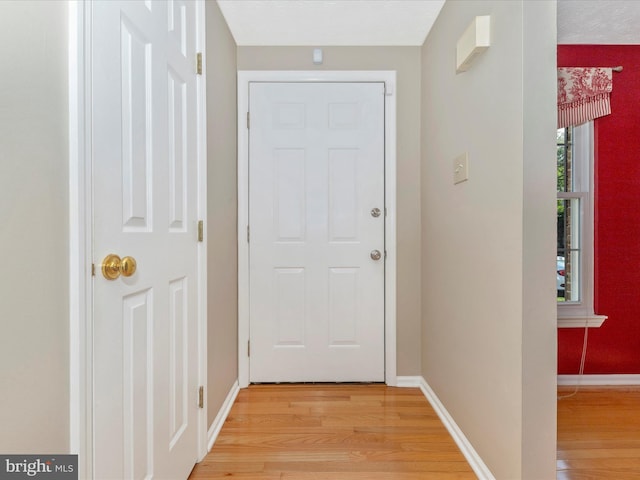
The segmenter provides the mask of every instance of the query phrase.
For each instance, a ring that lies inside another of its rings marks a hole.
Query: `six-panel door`
[[[98,479],[186,478],[197,458],[197,231],[197,162],[195,40],[195,4],[187,1],[101,1],[92,3],[92,142],[94,210],[94,262],[97,268],[94,283],[94,474]],[[109,253],[136,258],[137,270],[132,276],[106,280],[99,269],[103,258]]]
[[[384,381],[384,215],[375,215],[374,209],[384,210],[384,83],[250,83],[249,173],[250,263],[250,382],[344,381]]]

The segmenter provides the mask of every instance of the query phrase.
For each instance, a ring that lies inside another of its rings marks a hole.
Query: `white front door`
[[[195,50],[195,4],[187,1],[97,1],[92,4],[91,78],[92,154],[94,208],[93,259],[95,266],[93,314],[94,390],[93,422],[94,476],[99,479],[187,478],[197,458],[198,406],[197,391],[198,355],[197,332],[198,305],[197,226],[197,138]],[[111,253],[136,259],[137,272],[108,281],[101,270],[104,257]]]
[[[250,111],[249,147],[250,382],[349,381],[384,381],[384,105],[384,83],[259,83],[250,83],[249,99]]]

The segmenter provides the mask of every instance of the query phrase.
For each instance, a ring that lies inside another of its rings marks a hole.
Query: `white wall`
[[[423,47],[422,66],[422,373],[497,479],[555,479],[555,296],[553,289],[555,175],[554,171],[555,93],[555,2],[511,1],[447,1]],[[458,38],[476,15],[491,15],[492,45],[467,72],[455,75],[455,50]],[[469,181],[453,186],[453,159],[464,152],[469,154]]]
[[[0,4],[0,57],[2,61],[2,79],[0,83],[0,244],[3,253],[0,271],[0,453],[65,453],[69,449],[68,378],[68,208],[67,3],[62,1],[22,2],[4,2]]]

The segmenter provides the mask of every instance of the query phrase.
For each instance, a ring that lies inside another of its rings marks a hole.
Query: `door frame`
[[[69,453],[78,454],[78,477],[90,479],[94,476],[93,437],[93,302],[92,247],[93,243],[92,130],[91,52],[92,38],[91,22],[92,3],[68,0],[68,38],[69,172],[69,265]],[[199,409],[197,420],[197,458],[200,462],[207,453],[207,300],[207,242],[198,242],[198,310],[197,323],[198,361],[198,383],[205,386],[204,408]],[[196,51],[203,54],[203,74],[197,76],[197,126],[198,136],[197,157],[198,185],[197,202],[198,218],[206,220],[207,177],[206,172],[206,40],[205,5],[203,0],[196,0]]]
[[[238,71],[238,261],[238,384],[242,388],[249,386],[249,357],[248,353],[250,320],[249,315],[249,244],[247,240],[247,227],[249,223],[249,140],[247,125],[247,114],[249,110],[249,83],[256,82],[383,82],[385,86],[385,116],[384,120],[385,142],[384,188],[385,192],[385,248],[386,252],[385,271],[385,348],[385,383],[390,386],[397,386],[396,361],[396,181],[396,71]]]

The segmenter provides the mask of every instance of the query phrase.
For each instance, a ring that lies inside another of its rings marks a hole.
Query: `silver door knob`
[[[382,256],[381,252],[378,250],[373,250],[372,252],[371,250],[370,257],[374,260],[380,260]]]
[[[373,208],[370,213],[371,213],[371,216],[375,218],[379,217],[381,214],[381,210],[378,208]]]

